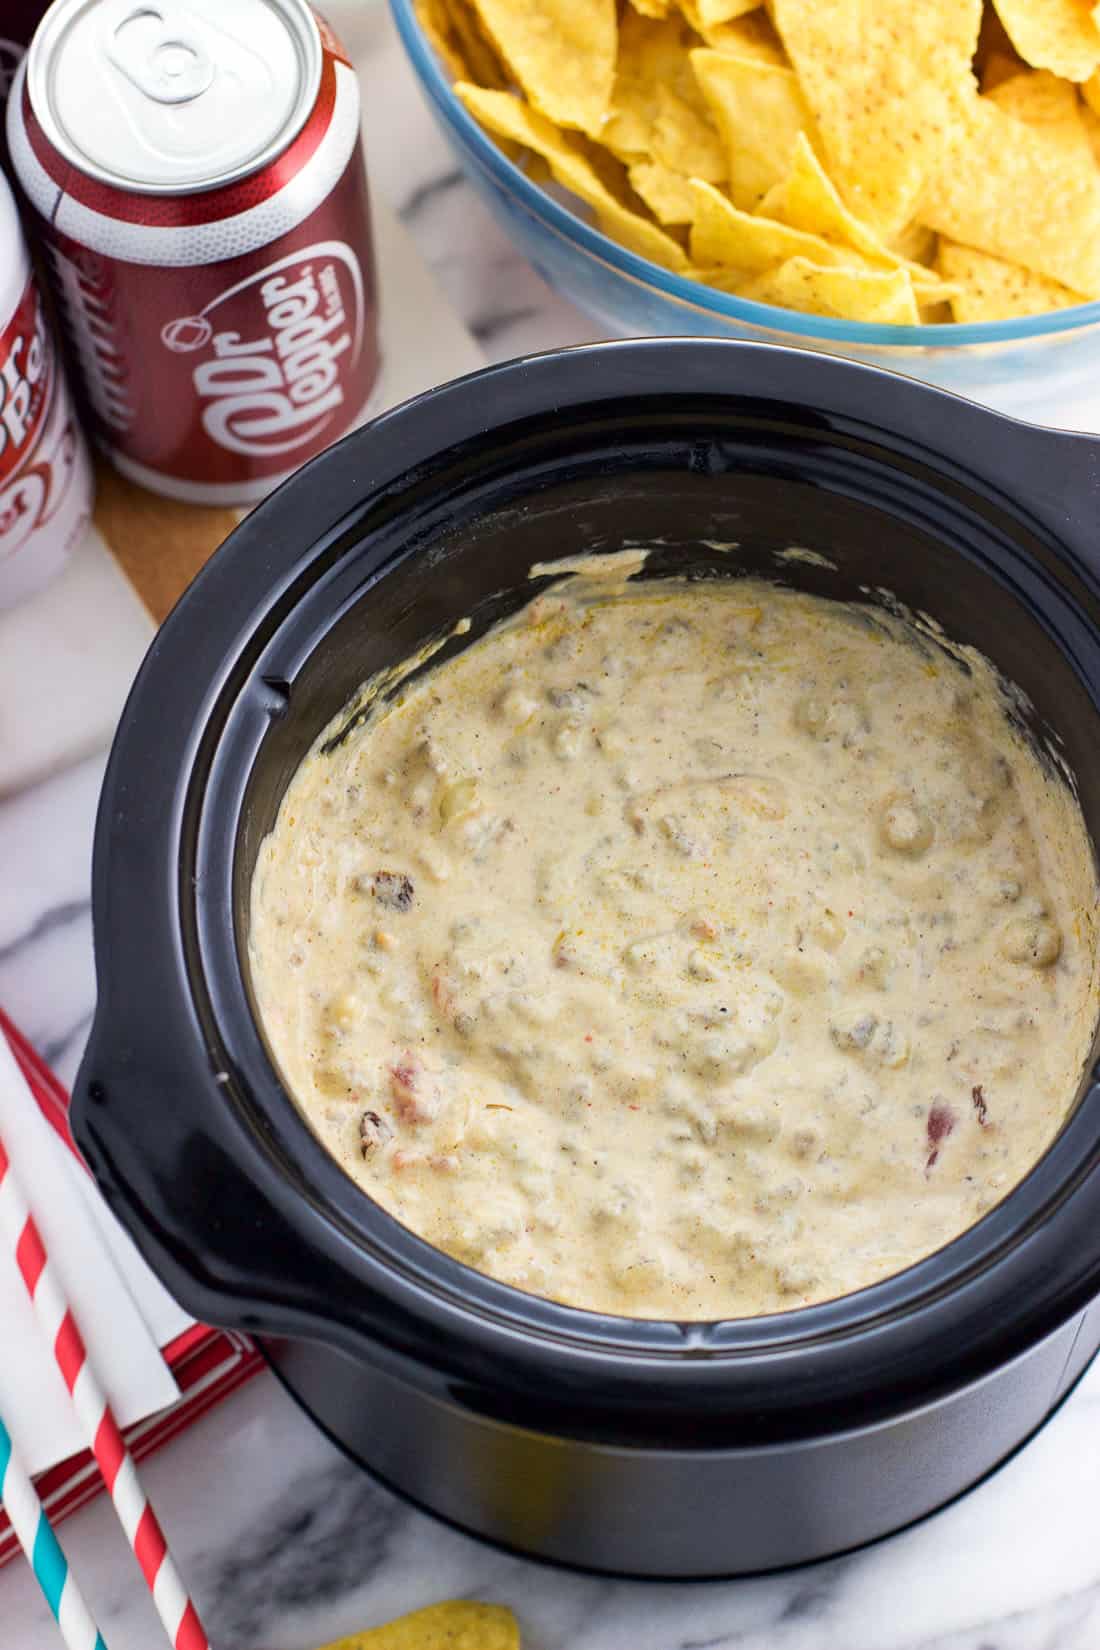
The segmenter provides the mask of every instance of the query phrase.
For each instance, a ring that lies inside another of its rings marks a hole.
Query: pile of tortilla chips
[[[466,107],[531,177],[569,190],[604,234],[665,269],[762,303],[849,320],[896,324],[996,321],[1072,306],[1100,297],[1100,5],[1086,0],[806,0],[416,0],[420,20]]]

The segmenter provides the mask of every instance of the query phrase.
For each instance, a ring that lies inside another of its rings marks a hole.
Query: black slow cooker
[[[535,1555],[604,1570],[668,1576],[727,1575],[818,1558],[904,1525],[971,1485],[1042,1424],[1100,1343],[1100,1089],[1090,1068],[1072,1116],[1033,1173],[970,1232],[893,1279],[828,1303],[756,1320],[685,1324],[606,1318],[526,1295],[474,1272],[406,1231],[343,1175],[289,1099],[258,1026],[247,963],[248,888],[257,852],[300,757],[363,679],[469,615],[474,635],[532,594],[531,563],[638,543],[656,547],[645,575],[760,573],[823,595],[875,602],[884,590],[988,655],[1023,692],[1020,715],[1073,772],[1093,838],[1100,841],[1100,582],[1098,445],[1088,438],[1026,427],[915,382],[835,359],[734,342],[663,339],[589,347],[512,362],[436,390],[392,412],[307,465],[235,531],[159,631],[127,705],[107,772],[97,831],[93,894],[99,1002],[72,1109],[77,1139],[113,1208],[172,1292],[196,1316],[256,1333],[285,1384],[334,1439],[389,1483],[459,1525]],[[821,552],[836,569],[775,555],[793,545]]]

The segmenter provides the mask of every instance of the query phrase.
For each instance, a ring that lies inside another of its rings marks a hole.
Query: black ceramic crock
[[[824,356],[729,342],[666,339],[595,346],[513,362],[442,388],[396,410],[313,461],[236,530],[159,631],[127,706],[106,774],[93,871],[99,1006],[72,1106],[77,1138],[112,1206],[170,1290],[197,1316],[257,1333],[286,1385],[345,1448],[397,1488],[462,1526],[536,1555],[599,1569],[672,1577],[732,1574],[818,1558],[902,1526],[974,1483],[1040,1425],[1100,1343],[1100,1092],[1091,1073],[1058,1140],[1018,1189],[960,1240],[893,1279],[827,1304],[762,1319],[687,1325],[605,1318],[532,1298],[473,1272],[409,1234],[354,1186],[316,1140],[282,1086],[256,1021],[246,958],[249,876],[288,780],[317,733],[367,676],[470,614],[474,633],[531,594],[530,563],[632,543],[658,546],[647,573],[755,571],[827,596],[866,599],[884,587],[990,657],[1027,693],[1035,736],[1055,743],[1075,773],[1093,840],[1100,840],[1100,557],[1097,546],[1098,444],[1007,420],[915,382]],[[822,552],[838,570],[775,558],[792,544]]]

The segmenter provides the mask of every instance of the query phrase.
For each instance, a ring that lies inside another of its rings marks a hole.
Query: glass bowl
[[[420,27],[412,0],[390,0],[399,35],[439,126],[461,168],[506,233],[549,284],[592,317],[609,336],[692,335],[731,337],[839,354],[921,378],[1014,415],[1062,425],[1100,429],[1100,301],[1018,320],[966,324],[895,326],[843,321],[781,309],[724,293],[668,271],[620,246],[579,215],[581,203],[568,207],[509,160],[453,94],[450,79]]]

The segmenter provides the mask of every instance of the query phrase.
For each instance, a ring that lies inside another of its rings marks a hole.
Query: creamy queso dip
[[[289,1086],[319,1136],[364,1191],[430,1243],[506,1283],[579,1306],[624,1315],[698,1320],[787,1309],[851,1291],[905,1267],[965,1230],[1031,1169],[1066,1117],[1088,1052],[1096,1015],[1096,878],[1085,826],[1070,791],[1011,727],[995,672],[976,654],[947,649],[879,609],[850,607],[748,581],[612,583],[612,558],[597,559],[460,654],[375,704],[327,754],[321,739],[297,772],[259,857],[252,890],[251,965],[264,1027]]]

